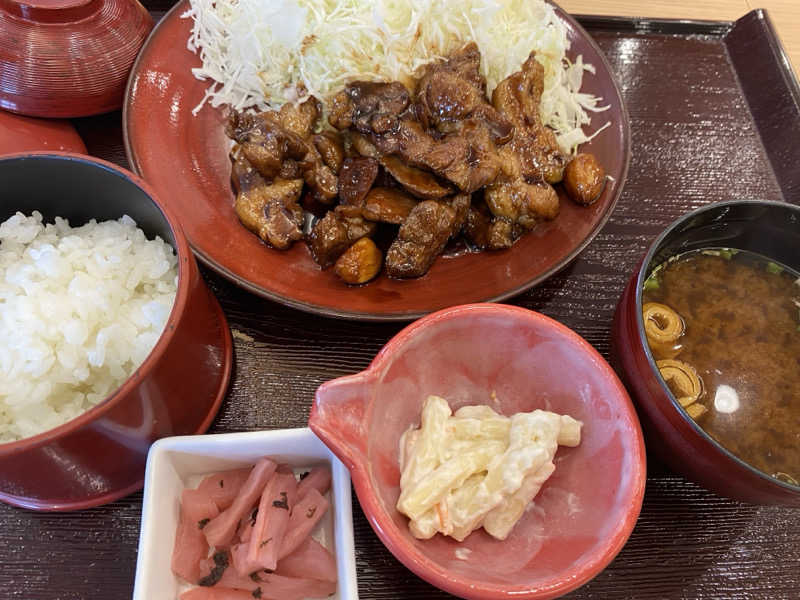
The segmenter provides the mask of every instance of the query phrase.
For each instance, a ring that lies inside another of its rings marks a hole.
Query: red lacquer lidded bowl
[[[0,0],[0,108],[25,115],[47,117],[80,117],[116,110],[121,106],[128,74],[141,47],[153,26],[153,21],[146,9],[136,0]]]

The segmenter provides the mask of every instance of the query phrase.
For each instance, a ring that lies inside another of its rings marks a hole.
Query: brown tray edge
[[[796,201],[800,193],[800,172],[797,168],[798,161],[797,142],[800,137],[800,83],[765,9],[757,9],[748,13],[734,23],[724,42],[763,145],[785,200]]]
[[[577,14],[573,17],[588,31],[597,30],[615,31],[620,33],[641,34],[653,33],[683,36],[690,35],[705,35],[723,37],[730,31],[735,22],[725,21],[699,20],[660,18]]]
[[[630,35],[645,34],[659,34],[681,36],[708,36],[720,38],[725,47],[777,182],[783,196],[782,200],[791,200],[800,197],[800,169],[795,168],[800,158],[795,150],[800,134],[800,83],[782,44],[765,9],[754,9],[734,22],[588,15],[576,15],[576,19],[589,31],[612,31]]]

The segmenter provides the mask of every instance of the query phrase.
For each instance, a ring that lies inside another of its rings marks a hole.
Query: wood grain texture
[[[734,21],[749,11],[758,8],[767,9],[796,71],[800,66],[800,2],[793,0],[652,0],[645,1],[639,0],[559,0],[558,4],[570,13],[577,14],[610,15],[683,19],[720,20]]]
[[[633,143],[631,171],[622,197],[607,226],[570,267],[512,302],[539,311],[570,326],[608,357],[611,319],[623,286],[654,238],[674,217],[709,202],[735,197],[780,198],[782,194],[720,38],[714,36],[624,35],[601,29],[592,29],[617,75],[630,112]],[[675,475],[651,459],[642,515],[627,545],[610,566],[593,581],[567,596],[574,599],[749,599],[796,600],[800,586],[800,510],[752,506],[720,498]],[[222,304],[234,334],[236,362],[231,390],[211,430],[221,432],[304,426],[315,388],[327,379],[361,370],[402,325],[353,323],[308,315],[253,296],[204,269],[206,280]],[[122,600],[131,597],[140,521],[141,494],[135,494],[107,506],[69,514],[38,514],[0,505],[0,599],[71,600],[85,599]],[[450,597],[415,577],[384,548],[354,501],[354,517],[360,597],[364,600],[438,599]],[[91,153],[124,164],[118,113],[76,123]]]

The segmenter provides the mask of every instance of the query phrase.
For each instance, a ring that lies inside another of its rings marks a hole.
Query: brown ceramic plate
[[[233,210],[234,197],[229,180],[228,141],[223,133],[224,111],[206,106],[194,117],[191,110],[201,101],[208,83],[195,79],[190,70],[201,62],[185,48],[192,20],[180,18],[189,5],[185,0],[173,7],[153,32],[139,56],[129,80],[123,117],[126,151],[133,169],[144,177],[176,212],[199,260],[254,293],[300,309],[332,316],[365,320],[408,320],[451,305],[507,299],[537,284],[567,265],[590,241],[607,220],[623,187],[627,172],[630,150],[628,116],[610,68],[599,48],[575,20],[558,8],[559,17],[566,23],[574,57],[580,54],[597,69],[597,75],[585,77],[584,90],[601,96],[611,109],[593,119],[597,127],[609,119],[612,125],[583,148],[594,153],[612,178],[598,201],[586,209],[563,198],[559,218],[526,235],[510,250],[439,258],[426,276],[413,280],[393,280],[384,275],[362,287],[347,287],[330,270],[323,271],[314,263],[305,244],[297,242],[291,250],[281,252],[265,247],[258,237],[241,227]]]

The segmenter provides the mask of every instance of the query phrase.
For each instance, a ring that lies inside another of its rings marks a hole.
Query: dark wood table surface
[[[710,30],[689,36],[655,31],[617,33],[614,25],[586,22],[611,61],[630,112],[633,143],[631,173],[611,220],[582,254],[562,272],[512,302],[564,322],[608,357],[611,319],[624,285],[651,241],[673,219],[692,208],[731,197],[782,198],[787,191],[762,142],[719,32]],[[575,599],[617,598],[658,599],[728,598],[800,599],[800,510],[754,506],[718,497],[672,473],[651,458],[643,509],[629,542],[609,567],[592,581],[568,596]],[[402,325],[338,321],[299,312],[249,294],[204,267],[203,276],[222,304],[235,337],[235,370],[229,392],[211,431],[228,432],[304,426],[315,389],[325,380],[361,370]],[[96,599],[119,600],[131,597],[135,570],[142,497],[139,492],[103,507],[65,514],[36,513],[0,504],[0,600]],[[383,547],[354,501],[354,520],[360,597],[365,600],[450,597],[412,575]],[[74,121],[92,154],[126,166],[119,112]],[[156,1],[148,6],[158,18],[166,7]]]

